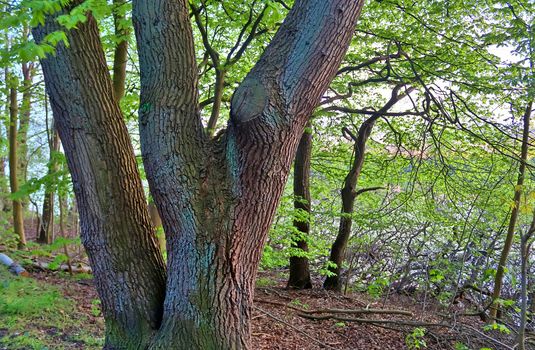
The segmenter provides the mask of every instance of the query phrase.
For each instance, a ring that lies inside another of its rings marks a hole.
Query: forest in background
[[[530,1],[474,0],[427,1],[366,0],[345,57],[306,125],[263,250],[257,287],[274,287],[281,284],[291,289],[323,289],[344,295],[364,294],[376,301],[405,296],[421,307],[443,308],[448,317],[479,317],[474,344],[468,339],[441,343],[435,338],[433,326],[404,325],[407,348],[504,349],[526,349],[534,346],[535,322],[535,269],[532,248],[535,232],[535,131],[532,113],[535,94],[535,3]],[[140,103],[141,71],[132,21],[132,2],[89,0],[56,18],[62,29],[47,33],[36,40],[32,31],[69,1],[0,1],[0,96],[0,251],[31,271],[62,271],[68,275],[93,272],[80,239],[81,226],[72,181],[48,97],[40,59],[54,54],[58,45],[69,46],[68,32],[88,22],[88,10],[98,21],[101,43],[112,81],[113,96],[120,108],[133,148],[150,215],[164,258],[166,248],[164,230],[145,175],[138,112],[151,107]],[[200,116],[207,135],[215,140],[224,136],[234,92],[264,52],[294,3],[289,0],[197,0],[188,2],[193,34],[198,77]],[[0,297],[0,312],[10,310],[10,299]],[[0,344],[17,348],[12,336],[4,335]]]

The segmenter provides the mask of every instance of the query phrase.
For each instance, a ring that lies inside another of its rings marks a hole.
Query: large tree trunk
[[[311,206],[310,183],[310,166],[312,147],[312,133],[310,129],[309,123],[301,138],[294,161],[294,180],[293,184],[294,194],[294,206],[295,210],[303,211],[299,214],[300,219],[294,219],[294,226],[300,235],[292,239],[292,246],[299,249],[303,252],[308,252],[308,246],[306,237],[310,231],[310,216]],[[312,284],[309,269],[309,262],[307,257],[299,256],[290,256],[289,279],[287,285],[288,288],[301,289],[307,289],[312,288]],[[302,213],[306,213],[306,218],[301,220]]]
[[[345,178],[344,186],[341,190],[342,208],[338,234],[331,248],[328,270],[330,274],[324,282],[323,287],[326,289],[340,291],[342,285],[340,279],[341,268],[345,258],[346,250],[351,232],[352,220],[352,216],[354,212],[354,206],[357,195],[356,189],[361,172],[365,157],[365,150],[367,141],[371,133],[377,119],[383,115],[399,101],[407,95],[397,93],[404,85],[398,85],[394,88],[390,100],[379,110],[361,124],[356,137],[348,130],[346,130],[353,139],[354,143],[353,149],[354,157],[349,171]]]
[[[167,285],[164,289],[164,268],[151,227],[131,145],[112,88],[98,34],[97,24],[91,16],[74,31],[67,32],[70,48],[59,45],[56,55],[43,60],[43,69],[56,120],[72,176],[80,214],[82,239],[90,258],[106,321],[106,348],[195,349],[249,349],[250,319],[255,277],[264,242],[284,187],[297,146],[307,120],[333,77],[346,50],[363,2],[351,0],[298,0],[259,62],[236,91],[231,102],[231,116],[226,132],[212,141],[203,130],[199,112],[195,55],[187,1],[165,0],[145,1],[135,0],[133,13],[141,71],[140,137],[147,179],[165,229],[168,249]],[[34,30],[37,41],[58,28],[51,17],[45,25]]]
[[[17,92],[16,87],[10,87],[9,104],[10,115],[9,134],[9,169],[11,194],[13,195],[18,192],[19,188],[18,181],[18,170],[17,137],[18,115]],[[26,239],[24,229],[24,220],[23,209],[21,199],[16,197],[12,200],[13,222],[14,231],[18,237],[18,246],[21,250],[26,244]]]
[[[514,189],[513,206],[509,222],[508,229],[495,276],[493,293],[492,295],[493,305],[491,306],[489,315],[491,322],[495,322],[499,307],[494,302],[500,297],[504,274],[505,272],[505,267],[513,241],[516,224],[520,208],[520,202],[525,176],[526,163],[528,155],[529,139],[530,123],[532,107],[531,101],[526,108],[523,117],[523,134],[521,148],[521,153],[519,165],[517,182]]]
[[[41,222],[39,226],[39,233],[37,238],[37,242],[45,244],[51,244],[54,239],[54,234],[53,230],[54,224],[54,209],[56,185],[54,184],[45,184],[45,191],[44,195]],[[57,173],[58,169],[58,163],[55,153],[59,151],[60,147],[60,142],[59,135],[55,127],[53,130],[52,140],[49,140],[49,147],[50,157],[48,165],[48,176]]]
[[[74,187],[81,224],[81,238],[91,263],[106,322],[106,347],[110,349],[137,349],[148,343],[161,322],[162,306],[165,290],[165,268],[148,215],[146,202],[133,151],[120,109],[114,98],[112,86],[100,41],[97,25],[93,17],[89,15],[87,22],[78,24],[79,29],[68,32],[70,48],[66,48],[63,44],[58,45],[55,55],[41,61],[54,116],[54,122],[63,144]],[[46,34],[60,29],[53,17],[48,17],[44,26],[33,29],[36,41],[40,42]]]

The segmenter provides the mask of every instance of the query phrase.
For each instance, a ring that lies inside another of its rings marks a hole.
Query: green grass
[[[5,267],[0,266],[0,349],[36,349],[40,350],[49,349],[101,349],[103,345],[99,327],[89,322],[87,316],[79,312],[74,302],[64,297],[61,291],[57,286],[28,277],[17,277],[10,274]]]

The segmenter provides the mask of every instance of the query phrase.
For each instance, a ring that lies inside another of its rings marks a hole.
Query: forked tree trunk
[[[299,215],[299,219],[295,219],[293,224],[298,232],[297,236],[292,238],[292,246],[299,249],[304,253],[308,252],[307,236],[310,234],[310,218],[311,206],[310,183],[310,166],[312,147],[312,133],[310,124],[308,124],[301,138],[294,161],[294,180],[293,184],[294,196],[294,209],[302,212]],[[305,256],[290,256],[289,277],[287,287],[297,289],[308,289],[312,288],[309,267],[309,259]],[[301,218],[306,214],[306,218]]]
[[[39,233],[37,238],[37,242],[45,244],[51,244],[54,239],[54,234],[53,230],[54,224],[54,213],[56,185],[48,183],[49,184],[45,184],[45,191],[44,195],[41,222],[39,226]],[[55,153],[59,151],[60,147],[60,142],[59,135],[55,127],[53,129],[52,135],[52,140],[49,140],[50,144],[50,157],[48,165],[48,173],[49,177],[58,172],[58,165],[57,158]]]
[[[13,195],[17,193],[19,189],[18,180],[18,170],[17,137],[18,115],[17,92],[16,87],[11,87],[9,97],[10,122],[9,127],[9,170],[11,195]],[[18,238],[18,248],[20,249],[24,248],[26,244],[26,240],[24,228],[24,219],[22,203],[21,199],[16,197],[12,200],[13,222],[14,231]]]
[[[56,120],[72,176],[80,214],[82,240],[90,258],[106,322],[106,349],[246,349],[250,347],[250,319],[255,277],[263,246],[306,122],[334,75],[346,51],[363,2],[351,0],[298,0],[259,61],[234,93],[229,124],[224,134],[212,141],[204,131],[199,112],[195,55],[187,1],[183,0],[133,1],[133,10],[141,72],[140,135],[144,165],[151,191],[162,219],[168,245],[168,270],[166,286],[163,263],[154,238],[130,140],[113,92],[94,18],[89,15],[87,22],[78,24],[78,30],[67,32],[70,48],[59,45],[56,55],[43,60],[43,69]],[[33,31],[38,42],[48,33],[59,29],[53,18],[48,18],[45,25]]]
[[[340,291],[342,286],[340,276],[342,265],[344,261],[348,242],[351,234],[352,218],[354,211],[354,206],[357,195],[356,189],[363,165],[365,157],[365,152],[366,144],[377,119],[383,115],[399,101],[407,95],[397,93],[404,85],[399,85],[394,88],[390,100],[379,110],[366,120],[361,125],[356,136],[346,130],[353,139],[354,143],[353,149],[354,157],[349,171],[344,181],[344,186],[341,190],[342,208],[338,234],[331,248],[328,270],[331,273],[326,278],[323,285],[324,289]]]
[[[503,248],[500,257],[496,272],[494,283],[494,287],[492,296],[493,304],[490,309],[489,316],[491,322],[495,322],[498,312],[499,306],[495,303],[500,296],[505,271],[505,267],[513,241],[516,224],[520,208],[520,202],[525,176],[526,163],[528,155],[529,139],[530,123],[532,107],[532,103],[529,103],[525,110],[523,117],[523,134],[521,148],[521,154],[519,164],[517,183],[514,189],[513,206],[509,222],[508,229]]]

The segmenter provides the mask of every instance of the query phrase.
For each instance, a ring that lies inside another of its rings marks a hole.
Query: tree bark
[[[354,143],[353,150],[354,154],[354,158],[349,171],[345,178],[343,187],[341,190],[342,208],[338,234],[331,248],[328,270],[331,274],[325,280],[323,285],[324,289],[340,291],[342,286],[340,279],[341,268],[345,257],[348,242],[351,232],[352,220],[352,216],[354,212],[354,206],[357,195],[356,189],[363,165],[365,157],[365,150],[367,141],[377,120],[400,100],[407,95],[403,94],[398,94],[403,85],[398,85],[394,88],[390,100],[379,110],[369,118],[363,122],[359,129],[356,137],[346,130],[353,139]]]
[[[311,206],[310,183],[310,166],[312,147],[312,135],[311,126],[309,123],[302,136],[298,146],[294,164],[294,180],[293,184],[294,194],[294,209],[301,211],[300,218],[304,212],[308,216],[304,219],[295,219],[293,225],[300,235],[292,238],[292,246],[299,249],[304,252],[308,252],[307,236],[310,234],[310,218]],[[312,288],[312,284],[309,269],[309,262],[307,257],[299,256],[290,256],[289,279],[287,285],[288,288],[301,289],[308,289]]]
[[[128,39],[130,35],[129,30],[125,28],[123,23],[125,19],[124,10],[123,8],[127,2],[123,0],[113,0],[113,15],[116,40],[118,40],[114,52],[113,75],[113,86],[114,96],[117,102],[120,102],[125,93],[126,70],[128,50]]]
[[[44,195],[41,221],[39,227],[39,233],[37,238],[37,242],[45,244],[51,244],[54,239],[54,234],[53,230],[54,226],[54,206],[55,200],[56,184],[47,183],[45,186],[45,191]],[[50,157],[48,165],[48,172],[49,178],[58,171],[58,164],[55,153],[59,151],[60,147],[60,142],[59,135],[56,129],[54,127],[52,139],[49,146]]]
[[[9,134],[9,169],[11,194],[14,195],[18,192],[19,188],[18,179],[18,162],[17,135],[18,113],[17,91],[16,87],[10,87],[9,104],[10,115]],[[23,249],[26,244],[26,240],[24,228],[24,216],[21,198],[14,197],[12,201],[13,221],[13,225],[15,233],[18,237],[18,248]]]
[[[133,349],[144,348],[161,323],[163,297],[165,292],[165,268],[151,224],[133,150],[121,112],[113,94],[113,89],[95,19],[88,13],[88,21],[78,24],[78,30],[67,31],[70,47],[58,44],[55,55],[42,60],[42,64],[46,85],[54,115],[54,122],[62,142],[71,174],[81,222],[81,238],[93,269],[96,287],[101,299],[106,325],[106,336],[105,349]],[[53,16],[46,18],[46,24],[33,29],[33,34],[38,43],[49,33],[61,29]]]
[[[523,117],[523,134],[521,148],[521,153],[519,165],[517,182],[514,190],[513,205],[509,222],[507,233],[495,276],[493,293],[492,296],[493,304],[490,309],[489,316],[491,322],[495,322],[498,312],[499,306],[494,302],[500,297],[504,274],[508,256],[513,242],[516,224],[520,208],[520,202],[525,176],[525,171],[528,154],[530,123],[532,107],[532,101],[526,107]]]
[[[106,348],[193,349],[250,349],[250,319],[255,277],[265,239],[283,190],[297,146],[307,120],[335,74],[347,48],[363,2],[351,0],[298,0],[258,63],[239,86],[231,102],[231,117],[225,133],[212,141],[203,130],[199,111],[194,46],[187,1],[165,0],[145,1],[133,0],[133,14],[141,71],[140,134],[143,159],[149,185],[165,229],[168,249],[168,277],[163,301],[163,267],[148,217],[147,208],[128,135],[113,93],[98,35],[96,22],[91,16],[74,31],[68,31],[69,49],[60,44],[56,54],[42,61],[45,79],[75,187],[82,229],[82,240],[89,254],[107,325]],[[35,30],[37,42],[58,27],[48,17],[46,25]]]

